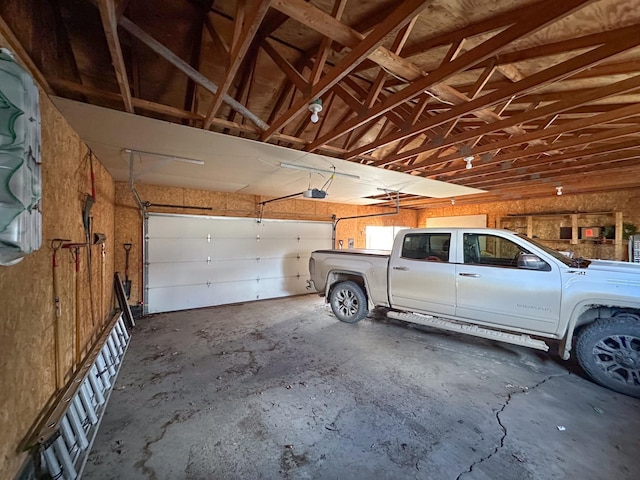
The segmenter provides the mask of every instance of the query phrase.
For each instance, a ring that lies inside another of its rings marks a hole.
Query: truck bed
[[[366,284],[366,289],[371,306],[376,305],[383,305],[388,306],[387,274],[391,251],[385,250],[355,249],[328,249],[314,251],[312,255],[313,271],[311,277],[315,282],[313,288],[320,292],[326,292],[327,279],[331,279],[332,272],[337,271],[347,276],[351,273],[361,276]],[[318,271],[315,271],[317,265]]]
[[[327,249],[325,250],[317,250],[314,252],[325,254],[352,254],[365,255],[380,256],[389,257],[391,252],[388,250],[362,249]]]

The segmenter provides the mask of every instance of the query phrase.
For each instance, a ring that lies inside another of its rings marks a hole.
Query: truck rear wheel
[[[621,393],[640,398],[640,319],[635,315],[623,313],[610,318],[600,319],[584,327],[579,336],[576,347],[576,351],[579,363],[588,375],[595,381],[605,387]]]
[[[361,287],[356,283],[352,281],[345,281],[336,285],[333,289],[330,296],[330,303],[333,313],[340,321],[348,323],[354,323],[366,317],[368,310],[366,297]]]

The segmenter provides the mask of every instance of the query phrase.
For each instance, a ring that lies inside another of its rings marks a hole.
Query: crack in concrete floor
[[[502,431],[502,435],[499,441],[499,443],[491,453],[472,463],[467,470],[459,474],[456,478],[456,480],[461,480],[463,476],[472,473],[475,467],[489,460],[500,451],[504,447],[506,439],[508,435],[508,431],[500,416],[505,410],[515,396],[522,394],[529,394],[548,381],[552,379],[571,375],[571,373],[567,371],[566,373],[550,375],[545,378],[531,387],[522,387],[520,390],[509,393],[506,400],[500,409],[496,411],[495,416],[498,424]]]
[[[191,417],[198,412],[194,410],[186,411],[186,415],[184,417],[181,415],[185,412],[176,412],[172,418],[164,423],[160,428],[160,432],[153,440],[147,440],[142,449],[142,458],[133,465],[138,469],[150,480],[157,480],[157,475],[154,469],[146,465],[152,454],[151,446],[161,441],[165,436],[170,426],[174,425],[174,424],[188,421]]]

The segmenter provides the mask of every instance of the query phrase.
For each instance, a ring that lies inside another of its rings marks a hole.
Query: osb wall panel
[[[336,242],[343,241],[344,248],[347,248],[349,239],[353,239],[355,248],[366,248],[366,226],[401,226],[413,228],[417,226],[417,211],[400,209],[399,214],[344,220],[339,221],[336,231]],[[340,209],[337,218],[353,216],[387,213],[395,211],[395,209],[360,206],[355,208],[352,206],[345,206]]]
[[[99,246],[92,246],[92,296],[89,291],[86,249],[81,249],[79,288],[76,292],[75,269],[69,249],[58,251],[58,274],[61,315],[57,320],[54,307],[52,251],[49,247],[52,238],[64,238],[76,242],[85,242],[81,212],[86,194],[90,192],[88,151],[45,95],[41,93],[40,104],[42,119],[42,247],[12,267],[0,267],[0,353],[0,422],[3,439],[0,443],[0,478],[14,478],[26,457],[22,450],[24,443],[61,386],[56,384],[55,358],[56,344],[54,332],[56,320],[60,329],[60,342],[58,346],[63,353],[61,368],[65,381],[69,379],[77,364],[75,348],[76,322],[76,295],[79,305],[81,356],[85,353],[96,337],[112,307],[114,204],[115,189],[113,179],[98,162],[94,162],[97,201],[91,211],[94,231],[105,233],[107,237],[105,265],[103,270]],[[0,47],[6,43],[0,37]],[[102,284],[102,271],[106,280]]]
[[[151,207],[149,211],[156,213],[169,213],[219,216],[252,217],[258,218],[260,210],[259,203],[270,198],[259,196],[142,184],[136,184],[136,189],[142,201],[151,203],[210,208],[212,210],[204,210],[181,208]],[[131,243],[129,277],[132,283],[130,305],[138,304],[143,300],[142,269],[143,263],[142,218],[135,200],[126,182],[116,182],[115,211],[116,222],[115,235],[115,269],[120,272],[125,272],[125,258],[124,243]],[[323,221],[331,221],[334,215],[338,218],[350,216],[393,212],[393,209],[337,204],[315,200],[301,199],[290,199],[265,204],[262,218]],[[417,226],[417,211],[402,211],[399,215],[342,221],[338,224],[336,239],[343,239],[346,246],[348,238],[354,238],[356,248],[364,248],[366,239],[365,231],[366,225],[400,225],[412,227]]]
[[[487,227],[496,227],[498,218],[526,214],[587,212],[622,212],[624,223],[629,223],[640,227],[640,195],[637,190],[621,190],[606,193],[573,195],[568,194],[548,198],[470,205],[458,204],[446,207],[431,208],[420,210],[418,216],[418,226],[425,226],[427,218],[478,214],[487,214]],[[553,248],[572,251],[578,256],[614,259],[614,245],[600,245],[593,242],[583,242],[577,245],[572,245],[567,242],[551,241],[546,243]],[[560,226],[571,226],[571,219],[568,217],[555,219],[535,218],[533,227],[534,235],[542,239],[547,238],[558,239]],[[579,226],[602,226],[616,223],[613,215],[597,216],[580,219]],[[502,223],[512,229],[526,234],[527,218],[515,218]]]

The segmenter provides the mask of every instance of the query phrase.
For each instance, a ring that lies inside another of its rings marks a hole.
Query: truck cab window
[[[442,233],[418,233],[414,234],[407,234],[404,239],[401,254],[402,258],[429,261],[449,262],[449,256],[450,234]]]
[[[464,247],[464,264],[470,264],[517,268],[519,254],[527,254],[531,252],[521,247],[517,244],[505,238],[487,234],[465,234],[463,239]]]

